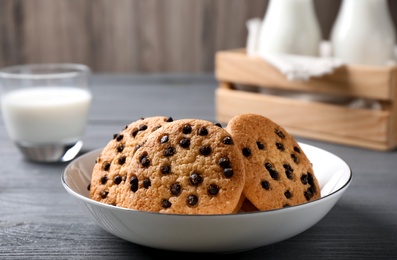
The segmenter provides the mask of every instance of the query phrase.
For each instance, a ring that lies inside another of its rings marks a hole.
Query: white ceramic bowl
[[[185,215],[153,213],[127,209],[104,204],[90,199],[87,187],[90,182],[92,168],[100,150],[90,152],[72,161],[66,168],[62,177],[62,182],[65,188],[83,207],[89,216],[102,228],[118,237],[137,244],[160,249],[197,252],[230,252],[247,250],[275,243],[292,237],[306,230],[314,225],[326,215],[346,190],[352,179],[352,174],[348,165],[340,158],[324,150],[305,144],[299,144],[313,164],[313,169],[321,187],[321,198],[317,200],[300,205],[269,211],[233,214],[227,215]]]

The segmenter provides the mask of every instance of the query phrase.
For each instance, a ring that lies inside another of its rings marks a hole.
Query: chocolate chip
[[[124,149],[125,148],[124,145],[120,145],[116,147],[117,151],[117,152],[121,153]]]
[[[288,179],[293,180],[293,168],[288,164],[283,164],[284,170],[285,168],[285,173]]]
[[[180,146],[184,148],[188,148],[190,145],[190,140],[186,138],[182,138],[184,139],[181,139],[179,143],[180,143]]]
[[[91,184],[88,184],[87,189],[89,192],[90,190]]]
[[[170,208],[172,204],[169,200],[165,199],[163,199],[161,203],[161,206],[164,208]]]
[[[144,188],[148,189],[151,185],[151,182],[149,178],[147,178],[143,180],[143,184]]]
[[[234,173],[232,168],[225,168],[223,171],[223,173],[226,178],[230,178],[232,177]]]
[[[118,175],[114,177],[113,182],[117,185],[118,185],[122,182],[122,178]]]
[[[105,199],[107,196],[109,192],[107,191],[101,191],[100,194],[102,199]]]
[[[103,171],[108,171],[110,168],[110,163],[108,162],[107,161],[104,165],[103,169],[105,170]]]
[[[165,165],[161,166],[161,173],[164,174],[169,174],[171,170],[171,167],[168,165]]]
[[[222,139],[222,143],[228,145],[232,145],[233,144],[233,140],[232,139],[230,136],[227,136]]]
[[[301,176],[301,180],[302,184],[306,185],[308,182],[308,175],[304,174]]]
[[[293,173],[291,171],[287,170],[285,170],[285,173],[288,179],[293,180]]]
[[[120,135],[117,135],[116,139],[117,141],[121,141],[123,139],[123,135],[122,134],[118,134]]]
[[[221,124],[219,123],[215,123],[215,125],[221,128],[223,128]]]
[[[126,157],[124,156],[122,156],[118,159],[118,163],[121,165],[123,165],[125,163],[126,159]]]
[[[251,150],[248,148],[246,147],[242,149],[242,153],[245,157],[249,157],[251,154]]]
[[[295,152],[300,153],[301,152],[299,148],[300,147],[295,146],[294,149]]]
[[[164,143],[168,142],[169,138],[168,139],[168,135],[163,135],[160,140],[160,143]]]
[[[170,187],[170,191],[172,195],[178,196],[180,194],[181,190],[181,185],[178,183],[173,183]]]
[[[153,132],[161,128],[161,126],[159,125],[154,127],[153,126],[152,132]]]
[[[262,182],[261,180],[261,185],[263,189],[268,190],[270,189],[270,183],[268,181],[264,180]]]
[[[215,195],[219,193],[219,187],[215,184],[210,184],[208,188],[208,194],[211,195]]]
[[[173,122],[173,118],[171,117],[167,117],[165,120],[165,122]]]
[[[192,129],[190,125],[184,125],[182,129],[182,132],[185,134],[190,134],[192,131]]]
[[[102,176],[100,180],[103,185],[107,183],[108,177],[106,176]]]
[[[283,205],[283,208],[286,208],[291,206],[287,203]]]
[[[133,175],[130,179],[130,184],[138,184],[138,180],[137,176]]]
[[[274,169],[272,164],[268,162],[266,164],[265,162],[265,167],[268,171],[270,175],[274,180],[278,180],[279,176],[279,172],[278,174],[277,170]]]
[[[300,162],[299,161],[298,157],[294,154],[291,154],[291,156],[292,160],[296,163]]]
[[[288,199],[290,199],[292,196],[291,192],[288,190],[284,192],[285,197]]]
[[[147,125],[143,124],[139,126],[138,130],[140,131],[144,131],[149,127]]]
[[[210,154],[211,152],[211,148],[208,146],[202,146],[200,149],[200,153],[205,156]]]
[[[314,178],[312,174],[309,172],[308,173],[308,182],[311,187],[312,192],[315,193],[316,191],[316,187],[314,182]]]
[[[221,166],[219,167],[226,168],[230,168],[230,161],[227,157],[223,157],[219,159],[218,164]]]
[[[136,176],[132,176],[130,180],[130,187],[131,191],[136,192],[138,189],[138,178]]]
[[[284,169],[288,170],[292,172],[293,172],[293,168],[288,164],[283,164]]]
[[[137,129],[133,129],[131,132],[131,136],[136,137],[137,133],[138,135],[139,130]]]
[[[281,138],[284,139],[285,137],[284,133],[280,130],[279,129],[275,129],[275,133]]]
[[[113,134],[113,139],[116,139],[119,134],[118,133],[114,133],[116,134]]]
[[[204,136],[208,135],[208,131],[205,127],[201,127],[200,129],[199,127],[198,134],[198,135],[203,136]]]
[[[195,186],[199,185],[202,181],[203,179],[201,175],[197,173],[192,173],[190,176],[190,183]]]
[[[173,147],[169,147],[165,149],[163,153],[164,156],[170,156],[174,155],[175,151],[175,148]]]
[[[139,120],[144,120],[145,118],[144,117],[140,117]]]
[[[308,202],[313,196],[313,192],[311,188],[309,188],[304,192],[304,196]]]
[[[195,195],[189,195],[187,198],[187,204],[190,206],[195,206],[198,202],[198,197]]]
[[[258,141],[256,142],[258,149],[263,150],[265,149],[265,146],[262,142]]]
[[[146,153],[143,153],[140,157],[139,159],[142,166],[144,167],[148,167],[150,163],[150,159],[148,157]]]
[[[285,150],[285,148],[283,144],[279,142],[276,142],[276,146],[278,150],[283,151]]]

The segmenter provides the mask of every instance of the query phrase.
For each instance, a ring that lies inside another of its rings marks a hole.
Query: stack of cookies
[[[93,170],[90,188],[91,198],[104,203],[137,210],[176,214],[228,214],[243,211],[255,211],[275,209],[300,204],[320,197],[320,190],[310,162],[295,140],[280,126],[261,115],[243,114],[233,118],[225,129],[220,125],[205,120],[193,119],[174,120],[169,117],[159,117],[142,118],[128,125],[109,142],[98,157]]]

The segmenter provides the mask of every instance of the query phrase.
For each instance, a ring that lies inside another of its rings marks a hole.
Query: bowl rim
[[[72,189],[66,182],[65,175],[75,162],[82,159],[86,156],[96,153],[98,153],[104,149],[102,148],[94,149],[76,158],[69,163],[65,168],[61,175],[61,182],[65,189],[76,198],[92,205],[107,208],[113,210],[124,211],[133,213],[144,214],[148,214],[159,215],[169,217],[198,217],[202,218],[218,216],[226,217],[231,218],[241,216],[249,216],[266,214],[271,214],[275,212],[286,211],[295,209],[300,208],[305,208],[320,203],[341,192],[347,188],[351,184],[353,177],[353,173],[351,167],[342,159],[338,156],[328,151],[318,147],[304,143],[298,142],[300,146],[304,146],[320,150],[333,156],[340,160],[348,169],[349,177],[347,181],[339,188],[326,195],[315,200],[291,206],[284,208],[280,208],[262,211],[244,212],[240,212],[229,214],[186,214],[166,213],[168,214],[157,212],[143,211],[115,206],[99,202],[85,196]]]

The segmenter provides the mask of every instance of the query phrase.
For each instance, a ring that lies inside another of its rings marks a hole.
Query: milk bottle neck
[[[376,22],[379,18],[384,19],[388,18],[389,16],[387,1],[385,0],[343,0],[341,7],[341,11],[340,16],[350,16],[350,20],[360,19],[367,20],[371,20],[371,23]]]
[[[321,39],[321,33],[314,9],[313,0],[271,0],[265,15],[262,26],[260,36],[260,41],[259,48],[261,53],[285,53],[317,56],[318,52],[318,46]]]

